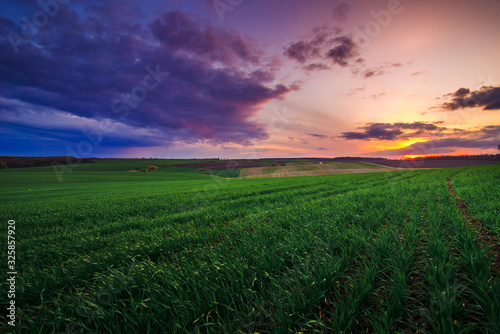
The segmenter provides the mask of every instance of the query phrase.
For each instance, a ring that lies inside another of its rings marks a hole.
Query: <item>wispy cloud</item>
[[[399,68],[404,66],[406,64],[404,64],[400,62],[393,62],[391,63],[386,63],[382,65],[370,68],[363,69],[361,72],[362,73],[362,77],[366,79],[371,78],[389,73],[391,68]]]
[[[329,136],[320,134],[308,133],[306,133],[306,135],[321,139],[325,139],[330,137]]]
[[[358,129],[362,131],[343,132],[340,137],[347,140],[387,140],[392,141],[410,137],[411,136],[417,136],[432,132],[440,132],[447,129],[446,127],[439,127],[434,123],[422,122],[404,123],[400,122],[398,123],[370,123],[366,126],[358,127]]]
[[[332,19],[336,21],[339,20],[339,21],[343,21],[347,20],[349,12],[350,12],[351,8],[351,7],[348,3],[342,2],[336,7],[335,7],[332,15]]]

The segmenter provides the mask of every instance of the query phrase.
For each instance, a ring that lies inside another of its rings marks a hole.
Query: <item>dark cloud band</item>
[[[500,110],[500,87],[485,86],[475,91],[471,91],[467,88],[461,88],[454,92],[443,96],[451,101],[446,102],[439,106],[442,109],[451,111],[461,109],[477,107],[481,107],[485,110]]]
[[[61,5],[56,16],[27,43],[20,45],[17,55],[13,50],[7,37],[8,31],[22,31],[21,25],[6,18],[0,18],[0,91],[3,96],[3,112],[19,112],[19,107],[14,101],[22,101],[40,109],[48,107],[86,119],[119,121],[131,127],[155,130],[155,142],[168,144],[174,140],[187,142],[210,141],[217,143],[231,142],[247,145],[253,140],[267,138],[267,131],[264,125],[252,119],[265,103],[282,97],[294,88],[280,84],[271,84],[274,80],[274,72],[262,62],[263,53],[251,40],[238,32],[217,28],[197,17],[180,11],[164,12],[150,21],[141,23],[124,21],[114,6],[87,2],[89,16]],[[112,140],[104,138],[103,145]]]

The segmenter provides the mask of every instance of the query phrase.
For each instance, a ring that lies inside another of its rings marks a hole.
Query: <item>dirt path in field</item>
[[[485,227],[483,223],[472,216],[469,211],[466,204],[458,195],[453,188],[450,177],[447,181],[447,186],[448,190],[456,204],[460,215],[467,223],[471,229],[473,229],[477,232],[478,236],[477,238],[485,245],[490,247],[490,254],[492,262],[491,271],[492,277],[496,277],[497,274],[500,273],[500,246],[499,241],[497,236],[493,234]]]

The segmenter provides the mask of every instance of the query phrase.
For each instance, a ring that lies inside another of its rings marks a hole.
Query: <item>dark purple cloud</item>
[[[312,47],[307,43],[304,41],[300,41],[298,42],[293,44],[286,49],[285,54],[286,55],[291,58],[303,63],[310,57],[310,55],[315,53],[316,49]]]
[[[290,58],[303,63],[311,59],[317,58],[321,58],[323,55],[323,51],[325,44],[329,43],[331,38],[330,35],[333,32],[323,29],[325,28],[318,27],[316,30],[316,35],[310,40],[302,40],[292,44],[287,48],[285,50],[284,54]]]
[[[265,102],[281,98],[293,88],[274,84],[274,72],[263,63],[263,53],[250,39],[238,32],[214,27],[198,17],[178,11],[164,12],[151,21],[140,24],[121,19],[113,6],[93,6],[86,15],[61,6],[57,15],[31,39],[18,45],[19,53],[15,53],[8,36],[10,31],[22,35],[22,26],[6,18],[0,18],[0,93],[3,98],[0,108],[0,113],[22,113],[19,101],[29,104],[33,110],[49,108],[87,119],[103,120],[109,119],[137,129],[146,129],[157,136],[153,141],[159,144],[175,141],[195,142],[209,140],[215,143],[229,142],[247,144],[253,140],[267,138],[266,126],[251,120]]]
[[[406,123],[399,122],[397,123],[373,123],[357,128],[363,131],[346,132],[342,133],[340,137],[349,140],[369,140],[373,139],[384,140],[396,140],[406,138],[410,136],[420,135],[431,132],[440,132],[448,128],[440,127],[433,123],[420,122]]]
[[[447,94],[443,98],[451,99],[450,101],[442,104],[439,107],[446,110],[453,110],[476,107],[481,107],[485,110],[500,110],[500,87],[486,86],[482,86],[479,90],[471,91],[467,88],[461,88],[453,93]]]
[[[347,36],[342,36],[335,39],[334,41],[340,44],[332,48],[328,51],[327,56],[330,59],[336,64],[340,65],[342,67],[346,67],[350,61],[358,55],[357,50],[357,46],[351,38]]]
[[[376,123],[377,124],[372,124],[366,127],[359,128],[364,130],[363,131],[353,132],[345,132],[339,137],[349,140],[368,140],[373,139],[392,140],[396,139],[404,132],[398,129],[389,128],[386,124],[382,124]]]
[[[362,75],[363,78],[370,78],[385,74],[392,68],[399,68],[410,63],[392,62],[387,62],[379,66],[367,68],[365,59],[360,56],[360,48],[350,35],[339,35],[342,31],[338,28],[333,28],[325,25],[316,27],[312,32],[312,37],[303,39],[293,43],[285,48],[284,55],[291,59],[303,64],[303,68],[307,71],[318,71],[331,69],[330,65],[337,65],[344,68],[349,67],[355,75]]]
[[[314,137],[321,139],[325,139],[329,137],[326,135],[318,134],[310,133],[306,133],[306,135]]]
[[[358,52],[358,47],[351,37],[346,35],[338,36],[341,31],[338,27],[319,26],[313,29],[313,37],[304,39],[293,43],[285,49],[284,54],[289,58],[304,64],[310,61],[314,61],[303,68],[310,71],[315,70],[325,70],[331,68],[328,66],[332,63],[345,68],[349,63],[360,64],[365,60],[357,58]]]
[[[452,94],[456,97],[462,98],[466,96],[466,95],[470,93],[470,89],[466,88],[462,88],[458,89],[455,93]]]
[[[171,50],[177,53],[187,52],[213,61],[219,61],[229,65],[237,64],[241,62],[259,63],[258,51],[251,45],[238,33],[215,28],[207,24],[203,25],[193,18],[179,11],[172,11],[174,12],[163,13],[160,18],[151,23],[149,26],[154,36],[164,45],[166,50]]]

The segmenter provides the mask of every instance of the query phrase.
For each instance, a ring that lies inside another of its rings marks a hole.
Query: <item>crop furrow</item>
[[[488,249],[491,262],[491,277],[494,277],[500,274],[500,242],[497,236],[490,232],[481,221],[474,218],[469,211],[467,205],[458,195],[453,188],[451,178],[447,180],[447,188],[450,195],[456,206],[461,218],[466,222],[469,228],[475,232],[478,243],[482,244],[484,248]]]
[[[402,225],[397,227],[395,233],[398,237],[394,254],[386,260],[384,278],[379,281],[376,288],[377,294],[373,295],[372,307],[365,308],[365,316],[371,325],[366,329],[378,333],[390,333],[396,328],[396,324],[402,321],[403,317],[408,311],[408,304],[410,301],[412,278],[417,259],[417,247],[420,236],[418,229],[421,221],[420,213],[426,197],[420,196],[416,200],[418,203],[413,202],[408,211],[408,216]]]
[[[470,224],[469,215],[464,204],[460,210],[460,204],[454,192],[449,192],[453,189],[449,180],[447,186],[450,196],[448,205],[446,212],[451,227],[456,235],[457,247],[459,254],[460,266],[462,279],[468,283],[470,292],[470,296],[466,302],[472,313],[471,315],[482,332],[493,333],[500,332],[500,282],[498,278],[499,273],[496,269],[496,264],[492,263],[496,256],[491,254],[491,246],[486,243],[484,239],[477,236],[481,234]],[[459,207],[457,211],[455,204]]]
[[[46,298],[59,293],[61,288],[65,290],[68,288],[73,289],[79,286],[79,282],[83,282],[100,272],[113,266],[122,265],[129,262],[133,259],[138,260],[142,258],[157,261],[162,257],[166,262],[171,261],[169,254],[184,254],[184,249],[193,254],[192,248],[197,249],[201,247],[213,247],[225,240],[233,227],[240,226],[239,231],[245,231],[241,224],[243,219],[256,220],[261,221],[267,217],[272,217],[289,210],[290,204],[273,210],[263,211],[257,214],[252,214],[233,221],[228,227],[225,221],[213,226],[209,224],[212,228],[197,229],[190,231],[182,231],[175,234],[179,237],[175,240],[171,236],[165,241],[150,239],[148,244],[144,244],[140,247],[134,247],[134,244],[117,252],[112,249],[95,251],[82,257],[73,259],[67,268],[55,268],[49,267],[45,274],[36,273],[32,274],[24,273],[27,279],[40,282],[40,285],[31,287],[33,293],[31,298],[37,299],[42,291],[46,291]],[[313,202],[318,205],[319,201],[331,200],[333,195],[339,195],[339,190],[334,188],[323,193],[329,196],[322,198],[317,198],[319,194],[310,194],[309,203]],[[160,230],[149,230],[147,234],[159,235]],[[302,197],[301,204],[306,207],[308,202],[303,201],[309,197]],[[46,276],[43,280],[34,277]],[[68,287],[66,282],[73,282]],[[131,235],[128,239],[135,237]],[[28,294],[25,298],[29,298]]]

